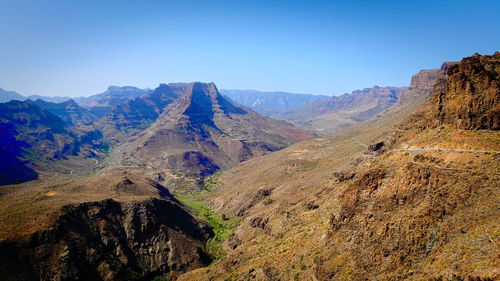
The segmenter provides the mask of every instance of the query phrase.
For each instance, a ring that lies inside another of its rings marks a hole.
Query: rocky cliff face
[[[195,219],[176,203],[170,200],[150,199],[145,201],[122,203],[109,199],[102,201],[69,205],[62,208],[59,217],[50,229],[36,232],[28,241],[19,241],[5,240],[0,243],[0,251],[2,259],[0,266],[0,279],[5,280],[41,280],[48,281],[77,280],[101,280],[105,281],[118,280],[150,280],[155,276],[168,274],[173,275],[206,265],[211,261],[211,257],[205,252],[204,244],[212,235],[211,229],[205,224]]]
[[[466,129],[492,129],[496,130],[500,129],[500,53],[498,52],[491,56],[482,56],[477,54],[471,57],[463,59],[461,63],[451,66],[447,72],[447,78],[439,83],[436,90],[437,92],[434,98],[435,116],[441,124],[454,124],[455,128]]]
[[[439,69],[434,69],[422,70],[418,73],[412,76],[410,86],[413,87],[429,88],[433,88],[437,81],[443,78],[446,74],[449,68],[458,62],[444,62]]]
[[[499,195],[494,188],[498,183],[498,179],[489,171],[481,171],[481,165],[491,165],[494,160],[490,157],[483,157],[473,160],[456,158],[452,162],[443,157],[442,153],[409,155],[404,157],[397,153],[383,157],[370,165],[370,169],[364,170],[352,180],[351,184],[342,197],[341,211],[331,217],[328,237],[323,255],[316,272],[318,280],[360,280],[373,278],[380,280],[402,280],[406,279],[425,280],[432,277],[446,276],[445,280],[451,277],[450,271],[461,278],[472,277],[481,277],[485,280],[493,274],[495,255],[495,244],[488,239],[489,233],[497,233],[498,225],[493,222],[495,200],[491,198]],[[467,166],[465,161],[471,161]]]
[[[429,70],[422,70],[418,73],[412,76],[411,82],[410,85],[412,87],[421,87],[432,88],[437,81],[444,75],[444,70],[440,69],[431,69]]]

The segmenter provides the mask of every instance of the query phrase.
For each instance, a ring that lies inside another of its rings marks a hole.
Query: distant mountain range
[[[353,91],[352,93],[339,96],[329,96],[305,94],[297,94],[285,92],[269,92],[250,90],[222,89],[220,93],[234,102],[262,114],[287,121],[306,129],[312,130],[321,135],[328,135],[337,130],[371,118],[398,103],[401,92],[405,90],[405,87],[375,87]],[[119,133],[130,129],[136,133],[145,128],[162,113],[163,107],[170,103],[176,94],[165,96],[161,94],[161,88],[153,90],[126,86],[122,87],[110,86],[105,92],[87,97],[78,97],[72,99],[94,117],[86,114],[87,120],[103,118],[98,124],[102,128],[109,128],[109,121],[121,119],[117,128],[111,130],[116,138],[120,138]],[[23,100],[27,98],[36,99],[52,102],[68,101],[70,97],[51,97],[31,96],[25,97],[15,92],[2,91],[1,95],[3,100],[16,99]],[[426,70],[415,76],[413,83],[436,76],[435,70]],[[135,100],[143,95],[144,99]]]
[[[401,94],[408,88],[388,87],[373,87],[338,96],[331,97],[279,92],[262,92],[246,90],[224,90],[221,95],[215,85],[196,82],[161,84],[155,90],[143,89],[129,86],[121,87],[111,86],[104,92],[93,96],[76,98],[57,103],[38,99],[34,101],[14,92],[2,91],[4,99],[25,99],[18,107],[29,109],[32,115],[49,114],[57,126],[67,128],[75,135],[83,135],[87,132],[95,132],[93,138],[86,143],[91,146],[96,144],[96,140],[114,146],[106,162],[117,164],[124,163],[149,166],[195,177],[208,175],[220,169],[227,169],[244,160],[286,147],[295,142],[318,135],[328,135],[335,131],[372,118],[399,103]],[[80,142],[79,137],[57,137],[39,134],[37,138],[69,147]],[[440,75],[429,70],[416,75],[412,81],[413,84],[424,84]],[[27,113],[11,111],[6,108],[5,119],[10,116],[9,126],[26,121],[15,117]],[[21,127],[21,131],[31,135],[30,128]],[[258,112],[274,116],[285,121],[278,120],[263,115]],[[28,146],[37,151],[36,146],[28,142]]]
[[[322,135],[329,135],[338,130],[372,118],[378,114],[391,107],[398,104],[401,93],[405,91],[408,87],[383,87],[373,86],[375,87],[353,91],[352,93],[339,96],[335,96],[310,102],[298,108],[277,115],[276,117],[282,119],[289,121],[298,126],[313,130]]]
[[[72,99],[59,103],[49,102],[39,99],[33,102],[33,103],[39,107],[48,111],[56,115],[69,125],[89,125],[97,119],[90,111],[83,107],[79,105]]]
[[[136,87],[128,86],[119,87],[117,86],[110,86],[105,92],[87,97],[81,97],[74,99],[78,104],[88,109],[94,115],[99,118],[105,115],[111,108],[129,100],[133,99],[147,93],[151,91],[150,89],[141,89]]]
[[[1,88],[0,89],[0,102],[8,102],[12,100],[24,100],[27,98],[14,91],[8,91]]]
[[[255,111],[272,117],[278,116],[281,113],[296,109],[310,102],[321,100],[326,100],[330,98],[330,96],[306,94],[298,94],[285,92],[275,91],[238,90],[236,89],[221,89],[220,93],[237,103]]]
[[[72,99],[79,105],[87,109],[87,110],[98,118],[104,116],[112,107],[120,104],[128,100],[130,100],[147,93],[151,91],[150,89],[141,89],[136,87],[128,86],[118,87],[120,86],[110,86],[105,92],[85,97],[52,96],[54,97],[34,95],[25,96],[13,91],[7,91],[0,88],[0,102],[7,102],[11,100],[19,100],[21,101],[29,99],[34,100],[40,100],[48,102],[59,103],[68,101]]]

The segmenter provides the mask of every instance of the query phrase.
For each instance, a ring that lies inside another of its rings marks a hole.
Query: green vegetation
[[[221,174],[216,172],[216,174],[209,176],[204,180],[205,184],[200,191],[174,192],[174,196],[185,205],[194,211],[194,215],[208,223],[212,228],[215,235],[207,241],[206,247],[208,252],[217,259],[223,258],[226,254],[222,248],[222,244],[226,239],[230,237],[234,230],[240,222],[240,220],[224,220],[212,210],[205,206],[201,198],[201,195],[213,190],[217,185],[217,176]]]
[[[206,177],[203,181],[204,183],[202,190],[206,192],[210,192],[214,190],[217,186],[218,182],[218,178],[221,174],[223,172],[219,171],[215,173]]]
[[[206,247],[208,252],[213,255],[217,260],[225,256],[225,252],[222,248],[222,242],[229,238],[239,223],[239,220],[223,220],[213,211],[204,205],[202,200],[199,198],[200,192],[195,192],[185,193],[175,192],[174,195],[177,199],[187,206],[192,209],[197,217],[207,222],[212,228],[215,235],[207,241]]]
[[[96,169],[92,171],[89,175],[89,177],[93,177],[97,175],[101,170],[101,168],[96,168]]]

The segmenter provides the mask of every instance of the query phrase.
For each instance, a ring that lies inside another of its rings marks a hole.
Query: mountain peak
[[[218,170],[230,167],[253,156],[262,155],[268,152],[280,149],[299,140],[312,137],[304,131],[298,129],[286,122],[275,120],[233,104],[221,95],[214,83],[191,82],[193,83],[180,83],[162,84],[150,94],[138,98],[134,102],[142,101],[145,105],[154,103],[153,96],[158,100],[158,95],[161,94],[172,99],[170,103],[161,109],[162,113],[144,130],[137,134],[137,138],[130,142],[123,142],[115,151],[112,157],[117,161],[127,161],[132,159],[146,162],[150,165],[173,170],[191,176],[204,176]]]

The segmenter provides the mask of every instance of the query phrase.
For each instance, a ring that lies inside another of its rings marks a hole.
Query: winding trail
[[[392,151],[438,151],[455,152],[459,152],[478,153],[500,153],[500,151],[479,150],[477,150],[459,149],[443,148],[431,148],[425,147],[420,149],[412,148],[393,148]]]
[[[480,150],[462,149],[444,148],[424,147],[422,148],[394,148],[390,150],[395,151],[437,151],[454,152],[458,152],[477,153],[500,153],[500,151],[486,150]],[[369,147],[365,144],[353,138],[352,137],[352,141],[366,149]]]
[[[353,138],[352,137],[352,141],[361,146],[365,149],[369,148],[367,147],[369,146],[365,144]]]

